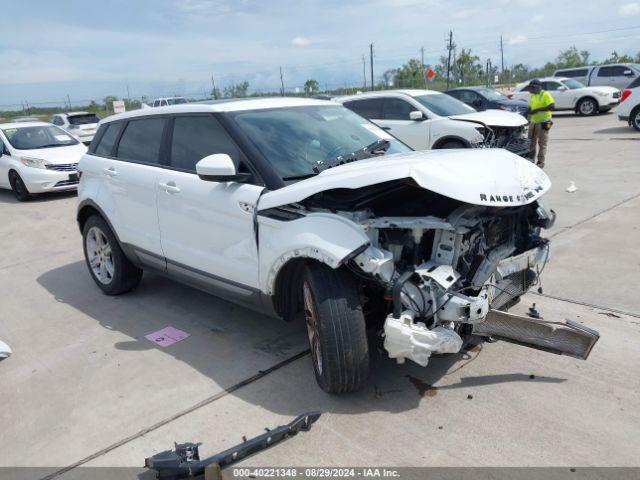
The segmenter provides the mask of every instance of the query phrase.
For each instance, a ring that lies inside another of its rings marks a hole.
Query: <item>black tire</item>
[[[302,280],[302,294],[303,310],[308,333],[312,359],[317,383],[325,391],[331,393],[345,393],[359,390],[365,385],[369,372],[369,351],[364,316],[356,283],[354,279],[347,271],[335,270],[318,263],[310,263],[305,268]]]
[[[21,178],[17,172],[11,171],[9,175],[9,181],[13,192],[17,200],[22,202],[30,200],[32,198],[32,194],[28,190],[26,186]]]
[[[437,148],[440,149],[456,149],[467,148],[467,146],[460,141],[452,140],[448,140],[450,141],[446,141]]]
[[[582,98],[576,106],[576,114],[583,116],[588,116],[595,115],[599,112],[599,108],[598,104],[595,99],[589,98]]]
[[[631,113],[629,118],[629,122],[630,124],[635,130],[640,131],[640,106],[637,106]]]
[[[103,292],[108,295],[118,295],[135,289],[140,282],[143,271],[134,265],[127,259],[110,227],[100,215],[92,215],[85,223],[83,229],[83,247],[85,259],[89,272],[94,281]],[[101,242],[106,241],[108,248],[108,255],[105,248],[97,256],[97,247],[93,248],[92,240],[101,233],[104,237]],[[94,270],[96,265],[92,266],[92,260],[97,260],[97,267],[100,272],[103,267],[106,275],[101,279],[101,275]],[[107,265],[111,264],[110,273]]]

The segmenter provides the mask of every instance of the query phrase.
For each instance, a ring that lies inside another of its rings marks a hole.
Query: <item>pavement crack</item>
[[[264,370],[261,370],[256,374],[241,381],[205,399],[190,407],[164,419],[108,446],[72,464],[62,468],[40,479],[41,480],[50,480],[85,464],[110,452],[132,441],[164,426],[186,415],[214,402],[239,389],[246,386],[291,363],[308,355],[311,352],[307,349],[284,360]]]
[[[563,229],[551,234],[546,238],[550,239],[567,232],[592,220],[618,207],[636,199],[640,197],[640,193],[638,193],[621,201],[609,207],[586,218],[572,225],[563,228]]]
[[[613,308],[581,301],[568,298],[530,291],[529,293],[535,295],[569,303],[575,304],[605,311],[636,318],[640,318],[640,313],[636,313],[617,309]],[[612,316],[616,318],[621,318],[619,317]]]

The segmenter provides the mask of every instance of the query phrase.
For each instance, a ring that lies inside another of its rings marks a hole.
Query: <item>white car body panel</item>
[[[619,103],[619,97],[614,99],[614,94],[620,90],[607,86],[586,86],[583,88],[560,90],[546,90],[550,93],[554,100],[556,110],[574,110],[580,100],[586,97],[592,98],[596,100],[600,109],[613,107]],[[530,92],[522,90],[530,83],[528,81],[518,84],[512,93],[512,98],[529,101],[530,97]],[[538,79],[543,82],[552,82],[562,84],[562,80],[571,80],[563,77],[549,77]]]
[[[84,145],[80,144],[48,148],[24,150],[15,149],[7,140],[4,134],[0,132],[0,139],[9,151],[9,155],[1,155],[0,160],[0,188],[11,188],[9,182],[9,172],[13,170],[19,174],[30,193],[42,193],[50,191],[57,191],[72,190],[77,188],[77,184],[60,186],[54,186],[59,182],[67,181],[70,176],[78,173],[73,165],[77,164],[87,149]],[[44,160],[52,165],[69,165],[69,169],[59,170],[28,167],[21,162],[20,157],[32,157]],[[0,129],[15,128],[34,126],[51,126],[47,123],[41,122],[23,122],[19,123],[1,125]]]
[[[620,103],[616,110],[617,115],[621,120],[628,121],[632,111],[640,104],[640,87],[635,87],[637,88],[628,89],[631,93],[625,100]]]
[[[258,206],[259,210],[295,203],[321,191],[340,188],[357,188],[398,179],[411,178],[423,188],[463,202],[477,205],[506,206],[524,205],[530,203],[545,193],[551,186],[550,180],[542,170],[523,158],[502,149],[459,149],[407,153],[368,159],[325,170],[318,175],[272,192],[265,193],[261,198]]]

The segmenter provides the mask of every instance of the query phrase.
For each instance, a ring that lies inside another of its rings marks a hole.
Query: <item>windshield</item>
[[[85,114],[79,115],[68,116],[69,123],[72,125],[77,125],[94,124],[99,122],[99,118],[94,114]]]
[[[51,125],[47,126],[34,126],[2,129],[9,143],[16,149],[21,150],[26,150],[76,145],[78,142],[66,132],[55,126]]]
[[[182,98],[169,98],[171,99],[167,99],[168,106],[169,105],[185,104],[187,103],[186,99]]]
[[[408,147],[389,135],[383,130],[342,106],[306,106],[302,107],[268,109],[236,112],[233,116],[238,126],[251,140],[284,180],[291,180],[314,175],[314,167],[334,160],[339,156],[348,154],[371,144],[381,139],[388,139],[390,144],[386,154],[412,151]]]
[[[463,114],[474,113],[477,111],[464,103],[446,94],[430,94],[413,97],[415,99],[436,115],[443,116],[459,115]]]
[[[493,89],[487,88],[483,88],[485,89],[478,89],[477,91],[483,96],[487,99],[496,101],[497,100],[504,100],[509,98],[505,95]]]
[[[574,89],[585,88],[585,85],[578,81],[571,79],[565,79],[567,80],[563,80],[560,82],[570,89]]]

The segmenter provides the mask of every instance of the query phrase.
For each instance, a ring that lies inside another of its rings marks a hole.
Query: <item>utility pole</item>
[[[491,60],[489,59],[487,59],[486,66],[486,85],[488,88],[490,81],[490,73],[492,66]]]
[[[424,81],[425,89],[427,88],[427,82],[424,69],[425,66],[424,61],[424,47],[423,45],[420,49],[421,55],[421,64],[420,71],[423,81]]]
[[[285,97],[284,96],[285,94],[284,90],[283,75],[282,71],[282,67],[280,67],[280,71],[281,89],[281,96]]]
[[[127,99],[129,103],[131,102],[131,98],[130,93],[129,86],[127,83],[126,87],[127,93]]]
[[[67,94],[67,99],[69,107],[69,111],[70,109],[71,111],[72,107],[70,99],[69,94]]]
[[[500,38],[500,42],[501,60],[501,73],[500,78],[501,76],[501,82],[504,82],[504,53],[503,38],[501,34]]]
[[[363,67],[363,77],[364,83],[363,90],[366,90],[367,88],[366,69],[366,63],[365,56],[363,53],[362,57]]]
[[[447,72],[447,88],[449,88],[450,84],[450,78],[451,62],[451,58],[453,47],[453,43],[452,38],[453,35],[451,30],[450,29],[449,35],[449,39],[447,48],[448,50]]]
[[[371,88],[372,92],[375,88],[374,85],[373,56],[373,43],[371,43],[370,46],[370,72]]]

